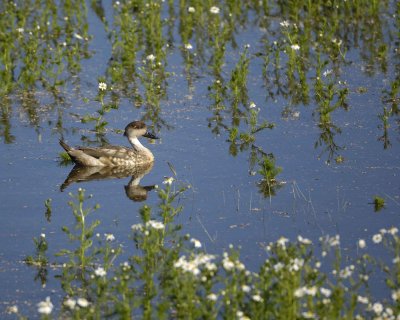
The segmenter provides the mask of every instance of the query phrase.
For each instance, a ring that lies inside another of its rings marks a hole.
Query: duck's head
[[[124,136],[128,137],[134,137],[143,136],[152,139],[158,139],[158,137],[154,135],[154,134],[147,131],[147,127],[145,123],[142,121],[134,121],[130,123],[125,127]]]

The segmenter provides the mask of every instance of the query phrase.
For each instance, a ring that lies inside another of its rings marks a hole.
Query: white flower
[[[51,301],[50,302],[50,297],[46,297],[46,300],[44,301],[42,301],[37,304],[38,310],[39,313],[47,315],[51,314],[51,313],[53,309],[53,305]]]
[[[14,305],[7,308],[7,313],[11,314],[15,313],[16,315],[18,312],[18,306],[16,305]]]
[[[113,234],[106,234],[108,233],[104,234],[104,235],[106,239],[106,241],[109,241],[110,242],[115,240],[115,238]]]
[[[75,32],[73,36],[77,39],[80,40],[84,40],[84,38],[80,35],[76,33]]]
[[[186,43],[188,44],[185,44],[184,48],[185,46],[185,49],[189,50],[193,49],[192,45],[190,43]]]
[[[66,300],[65,300],[63,304],[67,307],[72,310],[75,308],[76,304],[76,300],[70,298]]]
[[[378,303],[374,303],[372,307],[373,311],[378,315],[382,313],[383,309],[383,305],[381,303],[377,302]]]
[[[392,235],[396,235],[398,232],[398,228],[394,227],[391,228],[387,231]]]
[[[194,13],[195,12],[195,8],[190,6],[189,8],[188,6],[188,12],[190,13]]]
[[[149,226],[154,229],[160,230],[165,228],[164,224],[161,222],[153,220],[149,220],[146,224],[147,228]]]
[[[394,301],[400,301],[400,289],[396,290],[398,291],[392,291],[392,295],[391,296]]]
[[[366,247],[366,243],[364,239],[359,239],[358,244],[359,248],[363,249],[364,248]]]
[[[280,23],[281,26],[286,28],[290,26],[289,22],[286,20],[285,20],[281,22]]]
[[[40,237],[44,239],[46,236],[44,233],[41,233]]]
[[[326,297],[330,297],[332,293],[333,292],[329,289],[321,287],[320,290],[320,291],[322,294],[323,295]]]
[[[312,244],[312,241],[306,238],[303,238],[300,234],[297,239],[299,240],[297,241],[303,244],[307,244],[306,245]]]
[[[331,74],[332,74],[333,70],[331,69],[329,69],[323,72],[323,76],[326,77]]]
[[[106,272],[104,268],[100,267],[98,267],[94,272],[96,276],[102,277],[106,276],[107,273]]]
[[[216,294],[212,293],[208,295],[207,294],[207,299],[211,301],[216,301],[218,297],[217,296]]]
[[[273,267],[276,273],[277,272],[279,272],[282,268],[283,270],[284,264],[280,262],[279,262],[278,263],[273,266]]]
[[[286,244],[289,240],[288,239],[284,237],[280,237],[277,241],[277,244],[281,246],[283,248],[287,247],[286,246]]]
[[[147,56],[146,59],[147,60],[151,62],[155,60],[156,57],[152,54],[151,54]]]
[[[250,286],[246,285],[242,285],[242,291],[246,293],[250,292],[251,289]]]
[[[300,48],[301,47],[297,44],[293,44],[292,46],[291,44],[291,49],[295,51],[298,51]]]
[[[107,84],[103,82],[100,82],[98,85],[99,90],[104,91],[107,89]]]
[[[164,179],[162,183],[164,184],[171,185],[172,183],[175,179],[172,177],[164,177]]]
[[[310,311],[306,311],[308,312],[302,312],[302,316],[307,319],[315,319],[316,317],[316,315]]]
[[[381,242],[383,238],[381,234],[375,234],[372,238],[373,242],[377,244]]]
[[[221,10],[217,7],[216,6],[212,6],[210,9],[210,13],[214,14],[218,14],[220,11]]]
[[[367,297],[359,296],[358,295],[357,300],[358,302],[363,304],[367,304],[369,303],[369,299]]]
[[[297,289],[296,289],[294,293],[294,296],[298,298],[302,298],[304,296],[305,292],[304,287],[302,287]]]
[[[201,242],[198,240],[193,238],[189,241],[192,243],[193,243],[194,247],[197,248],[201,248],[202,246]]]
[[[256,104],[253,102],[251,102],[249,106],[250,109],[252,109],[256,108]]]
[[[24,32],[24,28],[21,27],[16,29],[18,31],[16,32],[23,33]]]
[[[143,225],[140,223],[136,224],[135,224],[131,226],[131,229],[134,231],[139,231],[143,229]]]
[[[259,302],[263,301],[262,297],[260,295],[256,294],[257,295],[253,295],[252,298],[254,301]]]
[[[315,286],[311,287],[307,287],[305,288],[305,292],[306,294],[311,296],[315,296],[317,292],[317,287]]]
[[[222,262],[223,268],[227,271],[231,271],[235,266],[235,265],[231,260],[230,262],[229,258],[224,258]]]
[[[83,298],[79,298],[77,299],[77,303],[80,307],[84,308],[88,307],[89,303],[87,300],[88,299]]]

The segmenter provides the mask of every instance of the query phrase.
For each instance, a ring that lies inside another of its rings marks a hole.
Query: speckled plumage
[[[143,146],[138,139],[138,137],[143,136],[154,139],[158,138],[152,134],[147,132],[146,125],[141,121],[135,121],[128,124],[125,129],[124,136],[126,136],[132,145],[132,148],[121,146],[112,146],[112,145],[95,148],[89,147],[79,147],[73,148],[66,144],[64,141],[60,140],[60,144],[70,156],[75,163],[84,166],[105,166],[116,167],[120,166],[125,167],[131,167],[146,164],[154,161],[154,157],[150,150]]]

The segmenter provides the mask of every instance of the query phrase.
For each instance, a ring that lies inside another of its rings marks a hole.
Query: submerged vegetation
[[[224,141],[231,157],[248,156],[248,173],[257,177],[256,186],[263,197],[271,199],[285,183],[278,176],[285,170],[266,139],[279,125],[278,120],[297,122],[307,109],[312,119],[306,129],[316,133],[314,145],[319,158],[339,166],[347,162],[341,124],[354,125],[342,120],[352,108],[351,98],[361,96],[371,90],[381,95],[381,104],[377,106],[374,120],[379,122],[379,140],[385,151],[398,139],[400,88],[400,2],[387,0],[317,1],[203,1],[199,0],[163,1],[95,1],[73,0],[39,1],[1,1],[0,6],[0,82],[0,138],[4,144],[14,144],[17,138],[13,125],[14,121],[27,121],[39,137],[46,124],[60,139],[67,133],[80,134],[84,144],[107,144],[106,132],[119,132],[109,125],[119,112],[139,113],[154,131],[174,128],[166,115],[172,111],[174,92],[186,84],[188,100],[203,100],[197,106],[208,114],[202,121],[216,138]],[[341,248],[339,236],[323,236],[317,244],[301,236],[291,241],[283,237],[265,246],[265,260],[258,270],[249,270],[240,259],[240,250],[233,247],[220,253],[208,253],[200,241],[182,233],[182,227],[174,221],[184,208],[176,203],[189,187],[179,185],[173,178],[165,180],[165,188],[156,188],[160,203],[157,210],[145,204],[140,211],[141,222],[133,225],[129,244],[111,234],[98,234],[99,220],[92,218],[97,207],[85,208],[89,198],[81,188],[70,203],[76,224],[61,229],[71,242],[54,257],[48,255],[52,237],[44,234],[34,239],[35,253],[25,259],[25,263],[37,269],[36,279],[45,286],[50,268],[54,269],[61,284],[61,302],[50,297],[38,304],[38,312],[45,318],[88,319],[109,318],[181,319],[308,319],[400,319],[400,240],[396,226],[380,230],[368,240],[360,239],[353,249],[357,254],[353,259]],[[87,65],[99,49],[91,45],[102,32],[108,56],[103,66],[88,70]],[[384,75],[376,89],[352,79],[354,70],[366,78]],[[385,261],[373,258],[366,250],[376,246],[389,252]],[[93,32],[89,12],[97,18],[104,29]],[[47,222],[55,210],[50,197],[45,203]],[[385,207],[385,199],[374,197],[375,212]],[[14,306],[7,310],[23,318],[25,313]],[[69,157],[62,152],[59,163],[63,165],[71,163]],[[377,283],[385,288],[375,293],[373,285]],[[76,102],[84,107],[71,109]]]

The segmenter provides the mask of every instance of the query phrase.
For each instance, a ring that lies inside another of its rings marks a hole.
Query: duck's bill
[[[159,137],[158,137],[152,133],[148,132],[147,132],[142,136],[145,137],[152,139],[159,139]]]

